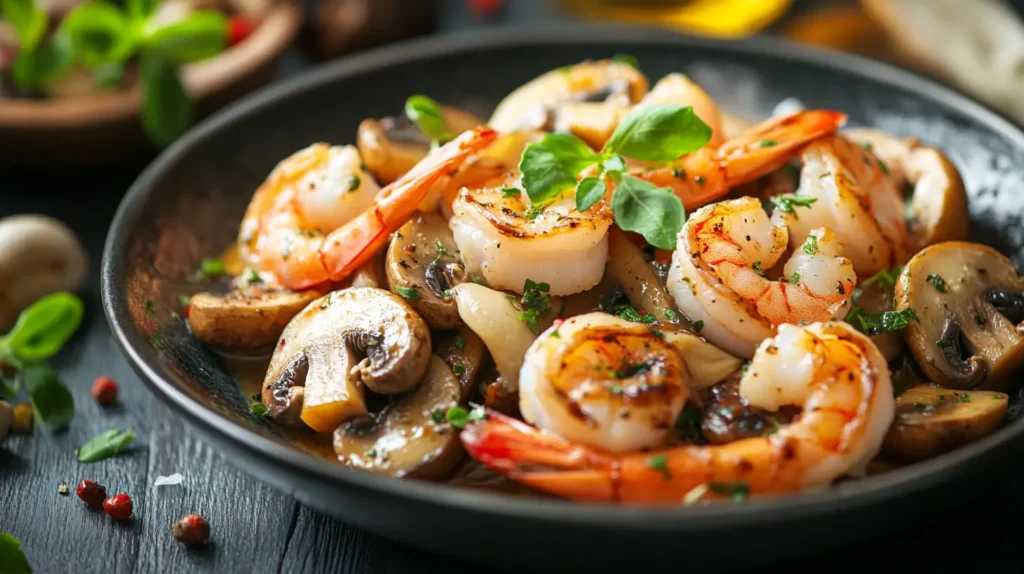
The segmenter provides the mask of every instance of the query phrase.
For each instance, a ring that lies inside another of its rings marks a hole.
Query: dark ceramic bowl
[[[761,39],[734,43],[688,38],[657,30],[598,26],[557,26],[477,33],[410,42],[341,60],[248,98],[199,125],[154,162],[136,182],[121,205],[108,236],[103,266],[103,294],[106,313],[122,349],[150,389],[237,464],[309,505],[368,530],[436,552],[452,554],[512,568],[613,565],[638,567],[650,562],[701,564],[702,570],[726,569],[828,548],[906,526],[958,497],[942,495],[950,486],[987,467],[1024,436],[1020,395],[1014,397],[1006,425],[991,436],[939,458],[884,474],[782,498],[697,508],[640,509],[515,497],[353,472],[292,447],[249,416],[249,402],[219,358],[192,340],[183,322],[172,314],[178,294],[191,288],[186,279],[204,256],[214,256],[234,239],[239,220],[253,191],[280,159],[316,140],[352,143],[360,119],[396,113],[410,93],[422,93],[487,115],[503,95],[534,76],[558,66],[622,52],[635,54],[650,79],[681,70],[707,88],[726,110],[753,117],[767,116],[778,101],[794,95],[807,105],[847,111],[853,125],[873,126],[942,147],[959,167],[969,191],[973,238],[1013,255],[1019,265],[1024,238],[1024,133],[992,112],[944,87],[880,64]],[[154,302],[155,313],[147,313],[147,299]]]

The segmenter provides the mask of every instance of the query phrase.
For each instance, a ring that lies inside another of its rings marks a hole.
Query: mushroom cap
[[[945,242],[930,246],[915,255],[903,269],[896,286],[896,310],[914,309],[920,321],[911,321],[905,331],[905,337],[920,367],[933,382],[952,389],[996,388],[1007,375],[1024,361],[1024,335],[1015,323],[1024,320],[1024,283],[1012,261],[988,246],[966,242]]]
[[[443,218],[435,213],[420,213],[404,224],[394,236],[387,251],[386,268],[388,284],[391,290],[414,289],[417,297],[406,300],[432,327],[443,329],[455,328],[462,324],[452,290],[457,285],[469,279],[465,265],[461,262],[451,229]]]
[[[190,298],[188,306],[188,320],[191,331],[199,341],[217,351],[247,355],[268,355],[291,319],[312,301],[321,295],[323,291],[311,290],[296,292],[259,286],[252,286],[233,290],[224,295],[205,292],[197,293]]]
[[[318,432],[330,432],[346,420],[366,413],[364,387],[381,394],[399,393],[413,388],[426,372],[431,354],[430,332],[426,324],[405,301],[385,290],[373,288],[349,288],[328,294],[312,302],[289,323],[282,334],[271,360],[263,385],[263,403],[273,418],[292,423],[298,418]]]
[[[620,115],[628,111],[630,106],[638,102],[648,92],[648,81],[644,75],[628,64],[610,60],[588,61],[547,72],[514,90],[499,103],[488,122],[491,127],[501,132],[532,129],[545,129],[570,132],[599,148],[605,139],[614,130]]]

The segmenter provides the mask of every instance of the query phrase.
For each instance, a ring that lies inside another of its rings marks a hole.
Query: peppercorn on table
[[[73,392],[77,414],[64,431],[37,426],[30,435],[11,435],[0,447],[0,530],[16,537],[35,572],[353,572],[481,572],[500,565],[472,565],[416,550],[363,532],[308,508],[228,464],[223,456],[200,440],[146,390],[116,348],[102,313],[99,290],[99,263],[108,225],[121,197],[143,166],[135,165],[74,174],[0,173],[0,217],[20,213],[43,213],[67,222],[84,242],[90,259],[87,285],[80,293],[87,310],[80,330],[50,363]],[[1024,463],[1007,459],[1002,473],[993,475],[988,488],[965,494],[958,507],[943,517],[904,534],[859,545],[831,555],[817,556],[811,547],[803,561],[776,566],[779,572],[819,569],[823,561],[834,572],[861,572],[881,566],[932,571],[1020,571],[1014,550],[1024,533],[1024,500],[1019,495]],[[110,496],[124,491],[133,499],[133,517],[115,523],[100,510],[88,508],[75,494],[75,486],[85,478],[105,486]],[[88,464],[78,462],[74,450],[107,429],[132,429],[135,439],[119,456]],[[177,543],[171,531],[178,520],[194,512],[209,521],[210,543],[193,548]],[[504,21],[527,22],[555,17],[540,1],[516,1],[505,7]],[[100,406],[91,394],[93,382],[103,375],[118,383],[118,396],[113,406]],[[460,0],[446,2],[443,28],[458,28],[475,22]],[[958,550],[944,549],[954,528]],[[0,574],[10,567],[0,552]],[[290,73],[301,67],[301,58],[293,58]],[[165,478],[181,473],[181,483]]]

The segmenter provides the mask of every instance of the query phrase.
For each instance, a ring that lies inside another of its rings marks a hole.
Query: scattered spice
[[[92,508],[101,508],[104,504],[106,497],[106,492],[105,487],[89,480],[82,480],[76,488],[76,495],[88,506]]]
[[[130,517],[133,512],[133,501],[127,494],[122,492],[105,500],[102,504],[104,510],[108,516],[115,520],[124,520]]]
[[[107,376],[101,376],[95,379],[92,388],[92,395],[98,404],[105,406],[110,406],[116,402],[118,394],[118,385],[114,380]]]
[[[200,545],[206,543],[209,537],[210,531],[208,522],[203,518],[196,514],[189,514],[178,520],[174,525],[172,531],[174,539],[187,545]]]

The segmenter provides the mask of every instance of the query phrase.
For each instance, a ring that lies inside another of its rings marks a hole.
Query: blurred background
[[[1024,0],[265,0],[121,0],[125,22],[135,18],[136,5],[156,5],[154,12],[143,20],[144,28],[187,22],[190,14],[213,11],[222,15],[220,27],[178,25],[173,38],[153,34],[153,43],[173,44],[178,54],[166,76],[141,73],[137,62],[146,58],[147,41],[126,49],[118,35],[116,18],[84,18],[82,0],[4,0],[0,34],[0,167],[38,166],[40,153],[71,163],[107,165],[139,156],[134,151],[154,151],[168,144],[197,120],[257,88],[322,62],[412,37],[467,29],[566,21],[599,21],[656,25],[695,35],[734,38],[765,34],[878,59],[931,76],[982,101],[1019,124],[1024,117]],[[210,34],[224,36],[215,49],[209,48]]]

